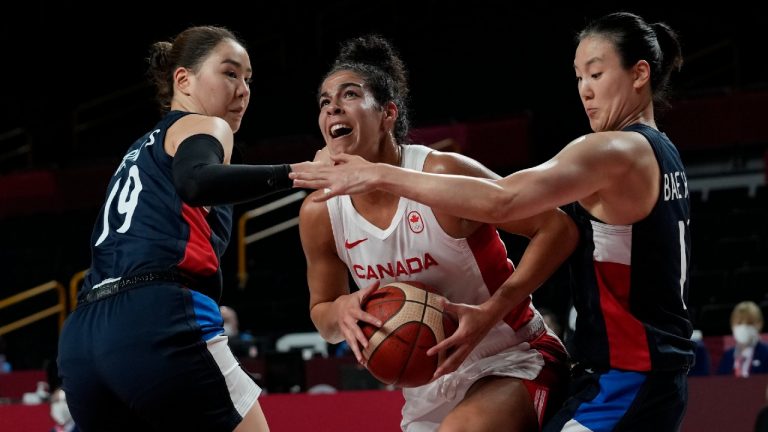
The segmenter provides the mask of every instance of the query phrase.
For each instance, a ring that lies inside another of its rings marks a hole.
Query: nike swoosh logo
[[[369,239],[367,238],[363,238],[363,239],[352,242],[351,243],[347,240],[345,240],[345,245],[346,249],[351,249],[363,242]]]

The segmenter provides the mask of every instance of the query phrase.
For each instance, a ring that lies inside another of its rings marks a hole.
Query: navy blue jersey
[[[164,116],[152,130],[136,141],[128,150],[109,183],[106,201],[99,214],[92,236],[92,264],[84,282],[83,290],[88,290],[100,283],[141,273],[174,270],[187,274],[200,282],[198,289],[218,301],[221,291],[220,259],[228,244],[231,234],[232,206],[192,207],[183,202],[175,189],[172,173],[172,158],[166,152],[163,145],[168,128],[176,121],[189,113],[173,111]]]
[[[645,125],[631,125],[623,130],[641,133],[650,143],[660,168],[659,198],[647,218],[630,225],[609,225],[595,218],[576,202],[565,208],[579,227],[581,241],[572,257],[572,269],[575,280],[574,305],[578,313],[574,343],[573,358],[588,367],[634,371],[669,370],[687,369],[694,361],[694,344],[690,339],[692,329],[687,308],[690,243],[689,221],[690,217],[689,194],[685,172],[679,153],[665,134]]]

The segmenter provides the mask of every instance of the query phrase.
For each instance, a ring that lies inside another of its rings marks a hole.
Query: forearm
[[[181,186],[176,188],[184,201],[193,206],[231,204],[253,200],[272,192],[289,188],[291,184],[288,178],[289,169],[287,165],[234,165],[211,164],[193,167],[186,176],[176,183]]]
[[[224,151],[218,140],[211,135],[199,134],[188,138],[180,144],[173,160],[172,168],[174,184],[183,201],[194,206],[232,204],[252,200],[274,191],[288,188],[292,185],[289,177],[290,165],[223,165]]]
[[[323,339],[330,343],[334,344],[342,342],[345,339],[336,319],[335,302],[323,302],[315,305],[311,308],[310,315],[315,326]]]
[[[424,204],[436,210],[471,220],[489,223],[497,223],[509,220],[514,216],[507,213],[502,209],[509,208],[509,201],[514,200],[514,195],[509,193],[492,180],[465,176],[427,173],[394,167],[386,164],[375,164],[374,187]]]
[[[530,295],[551,277],[569,257],[578,243],[578,231],[572,220],[561,210],[550,211],[533,235],[522,256],[514,272],[494,294],[489,301],[489,310],[498,316],[502,317]]]

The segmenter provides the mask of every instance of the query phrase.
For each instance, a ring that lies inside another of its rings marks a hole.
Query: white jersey
[[[364,288],[379,280],[381,286],[394,281],[418,281],[426,284],[454,303],[481,304],[513,273],[515,267],[507,257],[507,250],[494,226],[482,225],[468,238],[453,238],[441,228],[431,208],[409,199],[400,198],[395,214],[390,224],[383,229],[376,227],[357,212],[349,195],[341,195],[327,201],[337,254],[349,269],[358,287]],[[520,344],[537,338],[546,329],[542,319],[531,304],[530,298],[514,308],[509,315],[495,326],[456,372],[444,376],[430,384],[413,389],[406,389],[403,425],[403,430],[423,430],[415,423],[426,419],[425,414],[434,415],[452,407],[463,397],[463,393],[474,380],[487,375],[506,375],[529,379],[535,378],[544,362],[534,350],[520,349]],[[425,159],[432,149],[419,145],[406,145],[402,147],[402,167],[422,172]],[[429,394],[439,393],[438,399],[424,406]],[[443,414],[439,415],[425,424],[438,424]],[[483,371],[468,369],[473,365],[483,365]],[[510,349],[514,347],[513,360],[509,358]],[[505,358],[496,360],[498,354]]]
[[[415,280],[429,285],[452,302],[472,304],[481,304],[514,272],[514,266],[507,256],[507,250],[496,229],[489,225],[483,225],[468,238],[453,238],[442,229],[430,207],[408,199],[400,198],[396,212],[389,226],[383,229],[373,225],[357,212],[349,195],[342,195],[331,199],[327,202],[337,254],[349,269],[358,287],[363,288],[378,280],[382,287],[389,282]],[[422,171],[425,160],[431,149],[420,145],[404,145],[402,149],[403,168]],[[530,305],[528,301],[513,311],[516,315],[506,320],[514,329],[519,329],[533,318],[533,312],[524,310]]]

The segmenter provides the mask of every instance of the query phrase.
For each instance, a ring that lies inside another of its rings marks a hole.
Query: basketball
[[[415,387],[423,385],[430,381],[436,369],[443,359],[444,354],[427,356],[426,351],[453,333],[456,329],[457,325],[453,319],[443,312],[440,301],[442,297],[432,288],[420,282],[394,282],[381,287],[369,295],[363,302],[362,309],[380,319],[383,324],[380,328],[361,322],[361,329],[369,342],[368,346],[363,352],[367,368],[373,376],[383,383],[400,387]]]

